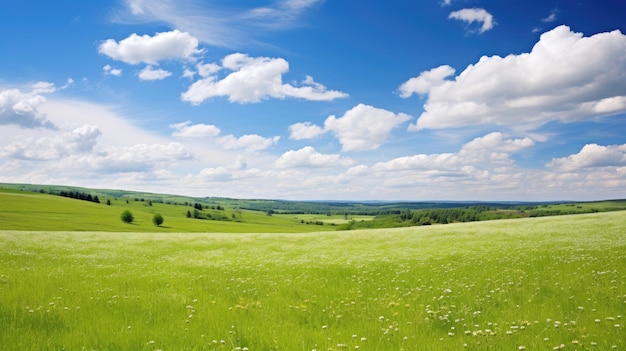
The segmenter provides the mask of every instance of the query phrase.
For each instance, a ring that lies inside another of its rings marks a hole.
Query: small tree
[[[160,226],[164,221],[164,219],[162,215],[158,213],[155,213],[152,219],[153,224],[156,226]]]
[[[191,218],[192,216],[190,211],[188,210],[186,214],[186,218]]]
[[[123,211],[120,217],[123,222],[126,223],[131,223],[134,221],[134,217],[130,211],[128,210],[124,210],[126,211]]]

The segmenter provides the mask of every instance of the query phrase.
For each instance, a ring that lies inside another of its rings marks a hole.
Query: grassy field
[[[382,230],[288,234],[117,233],[76,232],[0,231],[0,350],[418,350],[622,350],[626,348],[624,317],[626,310],[626,212],[612,212],[581,215],[494,221]]]
[[[264,212],[232,209],[220,210],[203,210],[203,214],[209,213],[215,216],[223,216],[228,220],[202,220],[185,217],[187,211],[193,212],[194,208],[189,206],[159,203],[155,202],[150,205],[148,201],[140,201],[101,197],[101,204],[52,195],[5,189],[0,189],[0,230],[94,231],[131,232],[264,232],[272,233],[283,232],[311,232],[320,230],[320,225],[304,224],[293,215],[267,216]],[[130,210],[136,219],[132,224],[125,224],[120,219],[121,212],[127,209]],[[155,213],[159,213],[166,219],[161,227],[155,227],[152,222],[152,218]],[[107,199],[112,203],[109,207],[105,204]]]
[[[345,224],[351,221],[369,221],[373,220],[376,216],[354,215],[335,215],[311,214],[280,214],[276,217],[282,217],[292,219],[303,222],[316,223],[321,223],[335,225]]]

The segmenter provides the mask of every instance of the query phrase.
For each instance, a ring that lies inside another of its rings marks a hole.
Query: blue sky
[[[0,182],[59,184],[204,196],[314,200],[585,200],[626,198],[626,3],[617,0],[543,1],[434,0],[385,2],[370,0],[349,1],[313,0],[243,1],[158,0],[80,1],[15,1],[3,5],[0,17]]]

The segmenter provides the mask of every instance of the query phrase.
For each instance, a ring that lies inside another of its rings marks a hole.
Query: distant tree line
[[[84,201],[88,201],[96,203],[100,203],[100,201],[97,195],[93,196],[91,194],[82,192],[74,191],[60,191],[58,195],[64,197],[65,197],[82,200]]]
[[[201,211],[205,209],[221,210],[225,210],[225,208],[219,205],[219,204],[215,206],[215,205],[210,206],[208,205],[203,205],[200,203],[194,203],[193,205],[194,209]]]

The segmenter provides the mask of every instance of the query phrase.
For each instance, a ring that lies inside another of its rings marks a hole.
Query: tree
[[[107,199],[106,205],[110,206],[111,204],[111,203],[110,199]]]
[[[190,211],[188,210],[186,214],[186,218],[191,218],[192,216]]]
[[[132,214],[129,210],[124,210],[126,211],[123,211],[120,217],[123,222],[126,223],[132,223],[134,220],[134,218]]]
[[[164,219],[162,215],[158,213],[155,213],[152,219],[153,224],[157,226],[160,226],[164,221]]]

